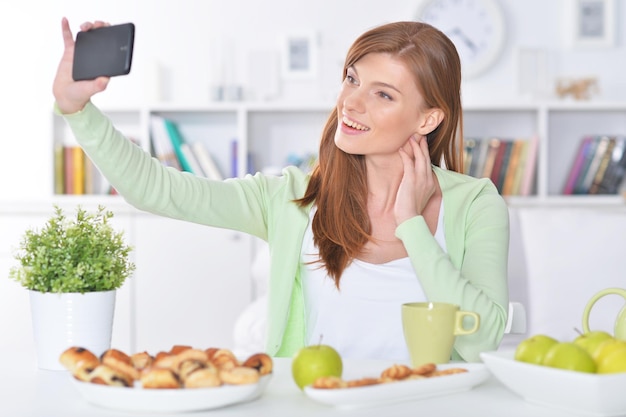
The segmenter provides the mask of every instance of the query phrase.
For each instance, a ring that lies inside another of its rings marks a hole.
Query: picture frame
[[[284,36],[282,41],[281,62],[281,74],[284,79],[312,79],[317,76],[318,54],[317,35],[314,33],[307,32],[305,33],[294,33]]]
[[[578,47],[614,47],[616,26],[615,17],[615,0],[572,0],[573,12],[573,46]]]

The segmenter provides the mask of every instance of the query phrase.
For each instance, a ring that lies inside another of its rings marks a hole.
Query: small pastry
[[[100,365],[99,361],[98,363],[83,363],[72,373],[75,378],[80,381],[89,382],[91,378],[91,375],[95,368]]]
[[[96,367],[90,374],[89,382],[97,384],[107,385],[111,386],[132,387],[134,384],[133,378],[127,374],[102,363]]]
[[[176,367],[177,367],[178,363],[176,359],[176,355],[171,354],[166,352],[159,352],[156,356],[152,364],[152,367],[156,367],[160,368],[169,369],[173,371],[177,371]]]
[[[208,354],[203,350],[196,349],[190,348],[191,349],[186,349],[177,354],[174,354],[172,369],[177,370],[182,362],[191,360],[198,361],[204,363],[208,362]]]
[[[170,350],[168,353],[172,355],[176,355],[184,351],[192,348],[191,346],[185,345],[174,345]]]
[[[219,371],[219,378],[226,384],[236,385],[251,384],[258,382],[260,378],[259,372],[252,368],[245,367],[241,366],[236,366],[231,368],[221,368]]]
[[[70,347],[63,352],[60,356],[60,361],[63,366],[72,373],[73,376],[80,380],[85,381],[89,380],[89,374],[101,363],[97,356],[87,349],[80,347]]]
[[[146,352],[136,353],[130,356],[131,362],[135,369],[140,371],[147,368],[151,365],[154,360],[154,358]]]
[[[376,385],[381,383],[380,379],[376,378],[365,377],[360,379],[352,380],[347,381],[346,385],[348,388],[353,387],[361,387],[365,386]]]
[[[213,355],[211,361],[214,365],[221,369],[230,369],[235,367],[239,365],[239,362],[235,356],[230,350],[226,349],[218,349]]]
[[[147,369],[142,373],[140,378],[143,388],[150,389],[174,389],[181,388],[181,382],[177,375],[172,370],[164,368],[152,367]]]
[[[178,370],[178,374],[181,380],[184,382],[190,374],[198,370],[207,368],[207,363],[195,360],[187,360],[179,364]],[[211,368],[214,372],[218,372],[214,365],[210,364]]]
[[[427,377],[433,377],[451,375],[468,372],[467,369],[461,368],[447,368],[449,369],[440,370],[436,370],[427,375],[429,376]]]
[[[418,366],[412,369],[412,374],[415,375],[423,375],[425,376],[431,373],[436,370],[436,365],[433,363],[429,363]]]
[[[125,353],[119,350],[115,349],[109,349],[102,354],[100,359],[102,363],[111,367],[130,376],[135,380],[139,379],[140,373],[134,366],[132,362],[131,357]]]
[[[413,371],[409,366],[396,364],[384,370],[381,374],[381,379],[401,380],[406,378],[411,375]]]
[[[272,358],[268,355],[264,353],[258,353],[254,354],[244,361],[242,365],[248,367],[256,369],[260,374],[261,376],[266,375],[272,372],[273,367],[273,363]]]
[[[217,369],[213,367],[207,367],[196,370],[187,375],[184,381],[184,388],[200,388],[217,387],[222,385],[222,381],[217,372]]]
[[[212,347],[205,349],[206,354],[207,353],[209,361],[210,359],[211,361],[213,357],[216,352],[220,350],[219,348],[215,347]]]
[[[312,385],[313,388],[322,389],[332,389],[343,388],[347,387],[347,382],[341,378],[336,376],[325,376],[316,378]]]

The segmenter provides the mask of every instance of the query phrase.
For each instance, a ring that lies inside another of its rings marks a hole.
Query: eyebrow
[[[399,89],[394,86],[394,85],[383,82],[377,81],[376,81],[372,83],[373,85],[383,87],[389,88],[399,93],[399,94],[403,94]],[[358,76],[358,72],[357,69],[353,66],[351,66],[347,68],[350,69],[352,69]]]

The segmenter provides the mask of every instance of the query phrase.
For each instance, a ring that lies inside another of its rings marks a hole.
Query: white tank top
[[[408,257],[391,261],[383,264],[372,264],[355,259],[343,272],[340,282],[340,290],[337,289],[333,280],[327,276],[325,268],[321,268],[319,263],[307,264],[311,261],[318,259],[317,250],[313,242],[311,222],[315,209],[313,207],[303,243],[302,256],[304,263],[302,271],[306,321],[306,344],[318,344],[323,334],[322,343],[332,346],[345,358],[368,359],[379,359],[409,362],[409,357],[402,330],[401,315],[401,305],[407,302],[426,301],[425,295]],[[439,215],[435,238],[444,251],[446,251],[443,222],[444,214],[442,201]]]

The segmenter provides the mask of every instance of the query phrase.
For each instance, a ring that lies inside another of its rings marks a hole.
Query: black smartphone
[[[76,36],[72,76],[75,81],[95,79],[100,76],[106,76],[110,77],[128,74],[131,69],[135,31],[134,23],[126,23],[77,32]]]

